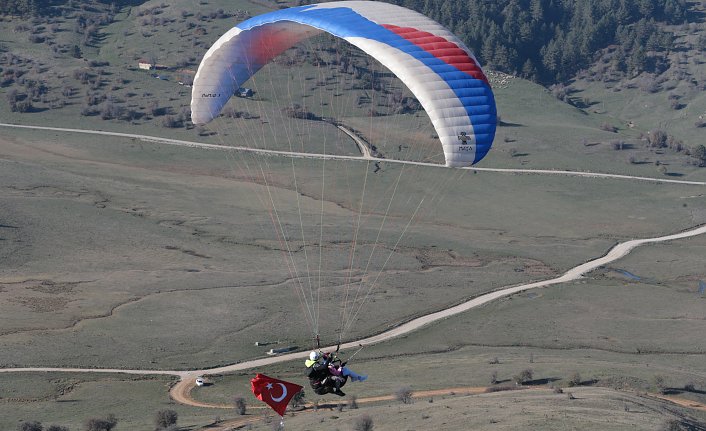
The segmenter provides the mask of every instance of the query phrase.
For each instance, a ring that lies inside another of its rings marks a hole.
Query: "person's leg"
[[[346,367],[343,367],[342,371],[342,375],[350,377],[352,381],[364,381],[367,379],[367,375],[360,375],[358,374]]]

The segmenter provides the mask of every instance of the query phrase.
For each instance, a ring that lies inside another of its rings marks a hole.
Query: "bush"
[[[684,431],[685,429],[680,421],[673,419],[665,422],[662,427],[661,430],[666,431]]]
[[[655,386],[659,391],[661,394],[665,394],[667,388],[666,387],[665,380],[663,376],[659,375],[655,375],[654,378],[654,382]]]
[[[18,431],[42,431],[43,427],[41,423],[36,421],[25,421],[18,426]]]
[[[533,371],[530,369],[526,369],[517,375],[513,377],[514,382],[518,385],[521,385],[527,382],[532,380],[533,376]]]
[[[578,372],[574,372],[569,379],[568,384],[571,387],[577,386],[581,385],[582,380],[580,375]]]
[[[702,145],[699,145],[692,149],[690,153],[692,157],[696,158],[698,163],[700,167],[706,166],[706,146]]]
[[[352,395],[349,400],[348,403],[349,410],[350,409],[358,409],[357,398],[355,395]]]
[[[398,389],[395,393],[395,399],[402,402],[404,404],[411,404],[412,402],[412,398],[413,392],[411,388],[407,386]]]
[[[368,415],[364,415],[357,418],[354,423],[354,428],[353,426],[354,431],[372,431],[374,428],[373,419]]]
[[[117,425],[118,421],[116,417],[112,414],[109,414],[105,419],[101,418],[92,418],[86,421],[85,431],[111,431]]]
[[[615,150],[622,150],[624,147],[625,142],[621,140],[611,140],[610,143],[611,147]]]
[[[168,409],[164,409],[166,410],[161,410],[156,413],[155,418],[155,424],[158,430],[164,429],[177,423],[178,415],[176,411]]]
[[[245,399],[241,396],[236,396],[234,399],[234,405],[236,412],[240,415],[244,415],[246,412],[246,403]]]
[[[668,137],[667,133],[663,130],[659,129],[654,129],[649,131],[647,136],[648,142],[651,147],[659,148],[666,147]]]
[[[302,405],[305,401],[305,391],[302,389],[293,396],[290,403],[291,403],[292,407],[298,407]]]
[[[51,425],[45,430],[48,431],[69,431],[68,427],[61,426],[57,425]]]

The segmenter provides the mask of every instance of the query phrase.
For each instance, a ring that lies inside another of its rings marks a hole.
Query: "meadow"
[[[265,156],[239,151],[178,147],[144,140],[53,131],[0,128],[0,367],[77,367],[197,370],[262,357],[271,347],[292,346],[308,350],[317,331],[326,342],[334,342],[344,324],[343,339],[353,340],[502,287],[554,277],[579,264],[606,253],[616,242],[677,232],[706,222],[704,186],[551,175],[515,174],[400,165],[383,161],[343,161]],[[377,429],[455,428],[470,423],[486,429],[562,429],[569,424],[587,429],[658,429],[667,418],[704,417],[633,393],[659,391],[654,382],[657,374],[681,396],[703,402],[706,377],[703,361],[704,299],[695,289],[705,278],[703,237],[638,248],[625,258],[578,281],[510,297],[361,352],[353,364],[371,375],[369,383],[348,386],[347,392],[360,397],[393,394],[401,385],[421,390],[463,386],[488,386],[493,371],[504,384],[528,367],[540,382],[566,387],[576,371],[586,380],[574,400],[542,390],[420,400],[413,404],[382,403],[356,411],[310,413],[287,418],[287,428],[349,427],[364,412],[374,417]],[[234,24],[234,17],[202,19],[180,13],[189,3],[172,1],[167,8],[151,1],[117,14],[114,22],[102,29],[102,41],[84,48],[84,55],[110,64],[90,67],[99,79],[93,91],[80,87],[72,72],[84,61],[50,54],[17,32],[3,31],[5,47],[56,67],[46,71],[53,94],[66,85],[76,88],[65,107],[18,114],[0,102],[2,122],[134,133],[225,145],[358,156],[356,145],[328,116],[363,135],[385,158],[442,162],[433,130],[424,112],[392,113],[394,107],[335,66],[271,64],[253,86],[257,91],[252,99],[233,98],[230,109],[250,115],[219,118],[206,127],[163,127],[165,116],[178,117],[191,98],[174,70],[163,81],[135,68],[136,60],[159,53],[158,62],[202,54],[218,34]],[[481,167],[563,169],[706,181],[706,169],[696,167],[682,151],[649,148],[640,135],[664,113],[647,109],[637,129],[626,126],[615,101],[606,97],[606,110],[582,110],[560,101],[542,86],[498,74],[493,80],[502,122],[494,146]],[[236,413],[175,405],[166,394],[173,378],[109,375],[0,373],[0,429],[14,429],[20,421],[33,419],[79,429],[87,418],[115,412],[123,429],[149,429],[157,409],[177,409],[182,427],[196,428]],[[212,377],[213,385],[194,390],[195,399],[224,403],[247,393],[251,373]],[[139,114],[128,121],[81,114],[87,91],[104,92]],[[374,71],[389,94],[408,96],[402,85],[352,51],[360,67]],[[304,383],[300,363],[287,363],[259,371]],[[257,14],[267,8],[258,3],[207,2],[208,8]],[[303,104],[316,120],[294,119],[281,109],[294,101]],[[55,37],[64,44],[73,43],[68,19]],[[142,23],[151,16],[174,19],[166,24]],[[184,30],[190,21],[197,21],[198,34]],[[320,39],[307,46],[324,55]],[[259,423],[252,429],[271,429],[271,424]],[[696,143],[695,135],[683,135],[688,144]],[[163,12],[139,15],[154,6]],[[616,124],[616,132],[605,130],[604,123]],[[616,150],[615,139],[631,144]],[[691,382],[697,391],[681,390]],[[196,68],[187,57],[184,68]]]

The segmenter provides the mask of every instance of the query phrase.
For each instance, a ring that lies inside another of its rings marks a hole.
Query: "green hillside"
[[[445,23],[474,48],[486,68],[498,105],[499,125],[494,146],[478,168],[550,169],[638,176],[659,181],[451,169],[394,163],[389,160],[444,163],[437,134],[417,100],[396,77],[358,49],[320,35],[284,53],[244,85],[254,90],[252,97],[234,97],[215,121],[200,127],[190,123],[191,80],[206,49],[236,22],[295,3],[264,0],[139,1],[95,2],[17,0],[0,4],[0,118],[2,123],[132,134],[123,136],[0,127],[0,367],[72,367],[156,370],[209,368],[263,357],[273,345],[308,349],[316,332],[327,342],[359,339],[500,288],[552,278],[605,253],[618,242],[676,233],[706,223],[705,186],[660,180],[706,181],[706,75],[704,2],[673,0],[603,1],[398,1]],[[490,386],[489,393],[428,396],[409,404],[387,399],[362,403],[358,410],[336,405],[286,417],[287,429],[355,429],[359,415],[370,414],[377,429],[486,429],[705,430],[705,296],[698,283],[706,278],[704,237],[646,245],[578,280],[511,296],[362,351],[350,365],[370,375],[370,381],[345,387],[355,397],[388,396],[409,385],[414,391]],[[115,414],[118,430],[153,430],[157,410],[177,410],[180,430],[196,430],[219,421],[243,419],[232,409],[181,406],[168,397],[173,377],[24,372],[0,375],[0,430],[14,430],[30,419],[82,431],[90,419]],[[240,373],[210,377],[212,384],[191,391],[197,402],[230,404],[236,396],[247,396],[251,424],[232,425],[248,429],[277,429],[249,393],[249,378],[258,371],[306,384],[299,361]],[[286,157],[173,145],[149,136],[231,147],[361,156],[350,131],[373,147],[377,160],[341,160]],[[515,376],[531,368],[535,379],[515,385]],[[658,396],[674,396],[688,406],[679,406]]]

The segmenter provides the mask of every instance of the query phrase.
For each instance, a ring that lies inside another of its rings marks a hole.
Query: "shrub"
[[[176,411],[168,409],[164,409],[166,410],[161,410],[156,413],[155,418],[155,424],[158,429],[164,429],[177,423],[178,415]]]
[[[577,386],[581,385],[582,380],[580,375],[578,372],[574,372],[569,379],[568,384],[571,387]]]
[[[413,392],[411,388],[407,386],[406,386],[399,388],[395,393],[395,399],[402,402],[404,404],[411,404],[412,402],[412,398]]]
[[[521,385],[531,380],[532,380],[533,375],[533,371],[530,369],[526,369],[517,375],[513,377],[514,382],[518,385]]]
[[[298,407],[302,405],[305,401],[305,392],[303,389],[298,392],[292,397],[291,403],[293,407]]]
[[[611,147],[615,150],[622,150],[624,147],[625,142],[621,140],[611,140],[610,143]]]
[[[357,398],[354,394],[353,396],[351,396],[348,402],[348,405],[349,409],[358,409]]]
[[[357,418],[354,423],[354,428],[353,426],[354,431],[372,431],[374,428],[373,419],[368,415],[364,415]]]
[[[702,145],[698,145],[690,152],[691,156],[697,159],[699,166],[706,166],[706,146]]]
[[[116,417],[112,414],[110,414],[105,418],[92,418],[86,421],[85,431],[111,431],[117,425],[118,421]]]
[[[41,423],[36,421],[25,421],[18,426],[18,431],[42,431],[43,427]]]
[[[666,421],[663,425],[661,429],[663,431],[684,431],[685,429],[680,421],[673,419]]]
[[[668,137],[667,133],[661,129],[653,129],[648,132],[647,138],[648,142],[651,147],[661,148],[666,146],[667,141]]]
[[[68,427],[61,426],[57,425],[51,425],[45,430],[48,431],[69,431]]]
[[[654,378],[654,383],[657,389],[663,394],[666,392],[666,388],[665,381],[664,377],[660,375],[655,375]]]
[[[180,121],[178,117],[170,115],[166,115],[162,120],[162,126],[168,128],[177,128],[182,126],[182,121]]]
[[[236,396],[234,399],[234,405],[236,412],[240,415],[244,415],[246,412],[246,403],[245,399],[241,396]]]

